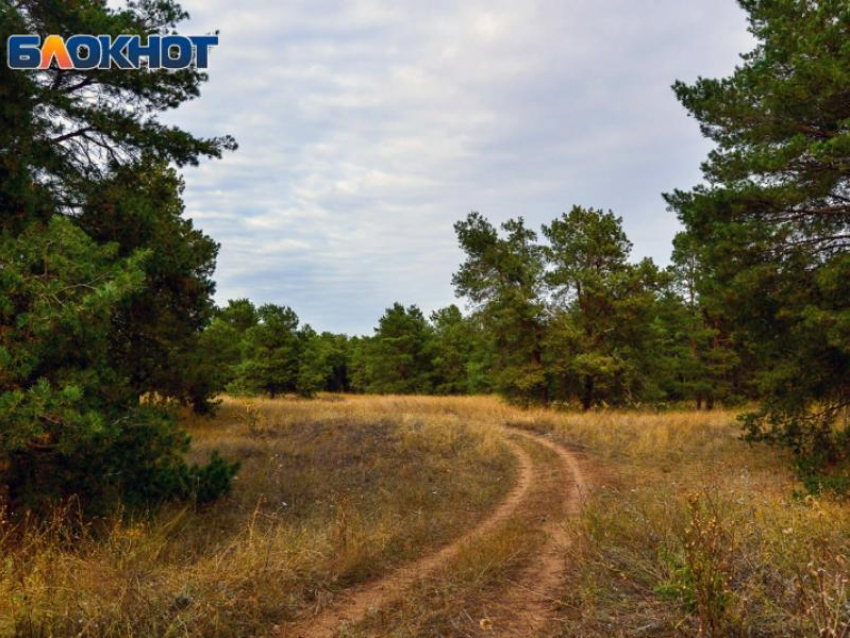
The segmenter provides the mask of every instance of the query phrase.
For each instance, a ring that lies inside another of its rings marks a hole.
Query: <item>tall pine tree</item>
[[[189,442],[167,413],[139,402],[145,393],[188,395],[177,369],[192,361],[192,346],[210,314],[215,245],[181,219],[180,180],[165,166],[193,164],[236,146],[230,137],[203,139],[159,121],[158,115],[198,96],[206,75],[194,69],[179,71],[62,70],[57,67],[27,73],[8,69],[5,46],[0,54],[0,352],[0,482],[14,506],[43,506],[72,494],[92,510],[116,500],[137,504],[184,496],[207,498],[224,489],[236,468],[216,458],[210,466],[189,468],[182,459]],[[186,15],[174,0],[140,0],[115,10],[102,0],[0,2],[0,41],[15,33],[157,34],[171,32]],[[166,349],[168,357],[154,359]]]
[[[496,390],[511,400],[521,404],[549,404],[549,383],[543,359],[543,344],[546,326],[546,311],[543,299],[544,275],[544,256],[535,232],[526,227],[523,219],[510,220],[502,224],[503,236],[491,223],[478,213],[472,212],[466,219],[455,224],[456,235],[467,258],[452,279],[457,295],[468,299],[492,340],[494,355],[490,369]]]
[[[759,388],[764,397],[764,408],[747,420],[752,437],[785,442],[801,455],[832,464],[850,455],[847,432],[850,399],[850,112],[850,6],[845,0],[742,0],[757,46],[730,77],[675,84],[677,96],[716,146],[703,167],[707,184],[666,196],[686,227],[709,274],[702,291],[714,306],[723,309],[739,338],[759,358]]]

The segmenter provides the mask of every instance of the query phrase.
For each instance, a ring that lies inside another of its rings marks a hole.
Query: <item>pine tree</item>
[[[681,102],[700,123],[703,133],[718,145],[703,166],[707,184],[666,196],[693,240],[706,273],[701,292],[708,303],[722,310],[738,336],[758,359],[758,386],[764,397],[763,409],[747,419],[752,437],[785,442],[800,454],[832,463],[849,455],[846,409],[850,404],[850,155],[850,6],[844,0],[742,0],[757,44],[731,76],[721,79],[700,79],[692,85],[677,83],[674,87]]]
[[[193,227],[192,221],[183,216],[184,208],[181,196],[184,184],[174,170],[156,162],[146,162],[118,169],[89,197],[76,221],[86,233],[100,244],[116,243],[122,256],[138,250],[146,250],[150,257],[145,263],[146,281],[144,286],[122,305],[114,321],[111,365],[121,370],[142,393],[154,392],[161,397],[173,398],[206,412],[215,383],[202,378],[204,368],[199,333],[212,319],[215,309],[212,298],[215,288],[212,278],[219,246],[214,241]]]
[[[585,410],[603,402],[617,404],[632,403],[655,396],[653,368],[657,356],[652,328],[659,274],[650,260],[635,265],[628,262],[632,247],[622,228],[622,220],[611,213],[577,206],[542,229],[549,243],[546,253],[550,266],[546,279],[553,298],[553,316],[546,345],[551,368],[557,376],[561,392],[568,396],[576,396]]]
[[[295,312],[290,308],[266,303],[257,310],[258,324],[245,330],[242,342],[241,360],[237,367],[236,385],[244,391],[267,393],[272,399],[281,393],[296,392],[298,388],[299,367],[303,342],[298,330],[299,320]]]
[[[52,214],[56,210],[72,213],[82,210],[91,194],[120,167],[131,166],[145,157],[182,166],[196,164],[201,157],[217,157],[236,146],[231,137],[204,139],[160,122],[157,115],[199,96],[206,74],[193,68],[173,72],[167,69],[129,72],[118,69],[64,70],[55,66],[44,71],[24,72],[9,70],[3,46],[0,68],[0,145],[5,161],[0,164],[0,201],[5,213],[0,220],[0,228],[20,228],[33,218]],[[88,33],[108,35],[133,34],[142,35],[170,33],[188,16],[174,0],[142,0],[122,9],[111,9],[101,0],[69,0],[64,2],[22,1],[0,3],[0,38],[4,43],[11,34],[31,33],[36,34]]]
[[[671,373],[678,378],[678,398],[694,399],[697,409],[712,409],[717,401],[729,404],[740,401],[748,396],[751,370],[745,368],[744,361],[751,358],[733,333],[721,307],[713,301],[714,296],[701,293],[699,289],[708,289],[710,282],[707,270],[699,261],[698,253],[692,237],[684,232],[675,237],[671,264],[667,272],[669,280],[666,293],[662,300],[661,320],[665,326],[666,347],[677,352]]]
[[[76,496],[86,509],[99,509],[119,500],[138,506],[176,497],[210,498],[226,488],[236,468],[216,457],[205,468],[188,467],[182,458],[190,442],[168,413],[138,400],[148,392],[184,397],[204,387],[187,385],[176,369],[192,363],[199,331],[209,317],[215,245],[180,218],[179,179],[164,166],[192,164],[236,146],[231,138],[202,139],[159,122],[157,115],[197,96],[206,75],[195,70],[124,72],[117,70],[72,71],[53,68],[32,72],[11,71],[5,61],[5,46],[0,54],[0,182],[0,425],[0,482],[16,506],[46,507],[57,499]],[[186,15],[173,0],[140,1],[116,11],[100,0],[40,1],[0,2],[0,41],[15,33],[151,34],[171,31]],[[150,342],[162,339],[172,347],[166,360],[152,361]],[[150,316],[140,312],[150,304]]]
[[[452,305],[432,313],[431,318],[434,334],[430,353],[433,363],[434,392],[438,394],[466,394],[470,390],[469,367],[474,345],[473,328],[457,306]]]
[[[295,388],[298,394],[307,398],[312,397],[319,392],[326,390],[334,374],[334,341],[326,336],[317,334],[310,326],[306,324],[299,333],[300,347],[297,379]]]
[[[526,228],[522,218],[505,222],[502,226],[504,237],[500,236],[496,228],[478,213],[470,213],[465,220],[455,224],[455,229],[466,259],[453,278],[456,294],[468,298],[477,315],[492,339],[494,356],[490,368],[495,388],[510,400],[522,404],[536,403],[546,405],[549,401],[549,382],[543,360],[543,341],[545,334],[545,306],[542,300],[544,269],[543,253],[532,230]]]
[[[367,365],[369,380],[367,391],[382,394],[429,394],[432,390],[432,362],[429,353],[433,336],[431,327],[418,307],[414,306],[407,308],[396,302],[380,319],[367,351]]]

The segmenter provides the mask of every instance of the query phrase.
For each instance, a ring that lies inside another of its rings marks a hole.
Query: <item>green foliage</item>
[[[490,371],[495,389],[509,399],[522,404],[535,403],[547,404],[549,400],[549,384],[543,362],[543,344],[545,317],[545,306],[541,298],[544,281],[543,250],[536,244],[537,234],[526,228],[523,219],[510,220],[501,226],[505,236],[501,237],[497,229],[478,213],[470,213],[465,220],[457,223],[455,227],[460,245],[467,258],[453,278],[456,293],[469,299],[485,328],[492,337],[494,349],[493,364]]]
[[[205,75],[194,70],[128,73],[117,70],[73,71],[54,68],[30,73],[14,72],[0,59],[0,425],[0,488],[16,507],[46,508],[59,499],[77,498],[86,510],[105,509],[118,501],[141,506],[172,498],[209,499],[225,490],[236,468],[217,458],[207,467],[188,467],[183,459],[190,441],[165,411],[142,399],[178,398],[204,408],[216,385],[202,364],[200,331],[211,318],[212,271],[218,246],[182,219],[181,180],[168,166],[191,164],[235,146],[231,138],[202,139],[158,121],[157,115],[197,96]],[[165,33],[186,16],[173,0],[133,2],[116,11],[100,0],[75,0],[67,2],[3,2],[0,6],[0,40],[14,33]]]
[[[309,325],[298,329],[298,318],[291,309],[267,305],[258,311],[246,300],[238,300],[220,311],[201,337],[211,375],[234,393],[296,393],[307,398],[321,392],[358,392],[384,394],[460,394],[489,391],[489,342],[483,330],[454,306],[433,312],[430,323],[416,306],[405,307],[398,303],[388,308],[371,337],[348,337],[327,332],[318,334]]]
[[[238,387],[250,392],[264,392],[273,397],[281,393],[296,391],[298,382],[301,342],[298,330],[299,319],[291,308],[267,304],[257,310],[258,323],[245,331],[241,345],[241,359],[236,371],[236,383]]]
[[[584,410],[600,403],[621,404],[635,402],[638,397],[652,398],[654,388],[650,388],[657,354],[653,321],[656,308],[656,294],[660,276],[656,267],[648,260],[636,265],[627,262],[632,247],[621,227],[622,220],[609,212],[574,207],[571,212],[543,227],[543,233],[550,243],[545,252],[551,266],[545,277],[554,299],[550,329],[546,342],[549,365],[557,376],[561,392],[569,396],[579,396]]]
[[[720,363],[693,368],[698,359],[691,340],[697,326],[681,291],[674,286],[675,274],[661,273],[649,259],[638,263],[629,262],[631,246],[623,231],[621,219],[600,210],[577,207],[542,228],[546,244],[538,243],[536,234],[526,229],[521,219],[503,224],[504,236],[476,212],[455,227],[467,259],[453,279],[457,294],[468,298],[475,312],[465,323],[467,383],[471,391],[495,389],[513,402],[529,405],[555,401],[561,404],[577,403],[586,409],[601,405],[633,405],[694,398],[713,384],[708,375],[719,373]],[[725,342],[716,337],[704,358],[726,356]]]
[[[198,97],[206,75],[194,69],[129,73],[118,69],[82,71],[53,68],[41,72],[23,73],[8,70],[5,59],[0,60],[0,84],[3,88],[0,145],[9,161],[3,162],[2,190],[8,198],[3,206],[9,213],[0,222],[6,229],[27,221],[27,211],[18,206],[32,198],[33,175],[39,175],[38,194],[64,209],[80,209],[116,165],[128,166],[145,156],[180,166],[197,163],[200,156],[220,156],[224,150],[236,148],[231,137],[200,139],[178,128],[160,123],[156,115]],[[101,0],[74,0],[66,2],[4,2],[0,8],[0,38],[4,43],[10,33],[56,34],[91,33],[108,35],[170,33],[187,15],[174,0],[136,1],[121,9],[111,9]]]
[[[238,392],[237,381],[242,354],[242,341],[247,330],[257,325],[259,320],[256,309],[252,303],[245,299],[230,301],[225,308],[216,311],[216,316],[199,336],[197,346],[194,350],[198,356],[188,367],[194,378],[187,383],[203,383],[205,387],[194,392],[194,396],[212,396],[226,389],[230,389]]]
[[[351,388],[356,392],[365,393],[369,386],[369,357],[372,338],[368,337],[358,337],[356,336],[351,338],[349,351],[350,361],[349,367],[351,383]]]
[[[753,358],[757,373],[755,381],[765,407],[746,418],[749,437],[787,444],[800,455],[815,455],[831,465],[848,459],[846,406],[850,405],[850,257],[850,202],[847,197],[850,172],[850,47],[850,8],[844,1],[812,2],[800,0],[746,0],[741,3],[750,15],[750,28],[758,43],[731,77],[700,80],[693,85],[675,84],[680,101],[700,123],[704,134],[718,145],[703,167],[709,184],[666,196],[684,224],[703,268],[700,292],[708,308],[719,309],[733,336]]]
[[[317,334],[308,324],[299,329],[299,319],[291,308],[268,304],[256,309],[248,300],[231,301],[219,314],[202,336],[211,354],[210,359],[218,369],[220,377],[229,391],[236,393],[265,393],[273,397],[282,393],[296,393],[305,397],[310,397],[321,391],[341,392],[351,389],[349,374],[349,345],[346,336],[327,333]]]
[[[116,170],[88,200],[77,220],[80,226],[99,243],[117,243],[120,256],[144,249],[151,255],[145,263],[146,283],[122,305],[111,347],[112,365],[137,388],[193,405],[200,411],[205,411],[217,384],[201,376],[204,369],[199,332],[210,321],[214,308],[212,297],[215,287],[212,279],[218,247],[210,238],[194,228],[191,220],[183,218],[182,181],[175,172],[160,163],[148,161]]]
[[[328,374],[325,379],[325,385],[323,389],[329,392],[347,392],[352,390],[351,368],[352,356],[351,340],[346,335],[323,332],[318,338],[326,344],[327,353],[325,361],[325,369]]]
[[[364,365],[367,382],[366,391],[381,394],[429,394],[432,390],[432,362],[429,353],[434,332],[417,306],[407,308],[396,302],[380,319],[373,338],[368,341],[368,346],[361,349],[361,356],[365,357]]]
[[[98,245],[70,221],[57,215],[46,225],[36,221],[19,236],[0,241],[0,361],[0,421],[4,424],[0,447],[0,479],[12,504],[41,510],[60,499],[76,496],[87,508],[99,509],[120,497],[127,503],[138,505],[176,496],[188,496],[196,488],[208,494],[220,488],[199,479],[193,484],[187,482],[191,471],[181,457],[188,447],[188,438],[163,411],[139,406],[134,386],[111,365],[110,338],[120,305],[144,286],[144,265],[151,255],[140,251],[123,258],[117,257],[117,245]],[[236,468],[225,465],[231,476]]]
[[[334,376],[334,363],[332,359],[335,353],[333,335],[318,335],[309,326],[305,326],[300,335],[301,347],[296,384],[296,390],[301,396],[310,397],[323,390],[327,387]]]
[[[470,376],[470,362],[475,346],[475,336],[473,326],[462,314],[458,306],[452,305],[432,313],[431,318],[433,333],[429,351],[432,361],[432,371],[433,389],[435,393],[448,395],[468,393],[471,389]]]
[[[727,404],[735,403],[751,395],[751,379],[753,370],[745,366],[744,361],[751,358],[746,351],[746,344],[740,343],[730,329],[722,309],[711,295],[701,294],[699,290],[711,285],[703,265],[699,262],[698,251],[692,236],[681,232],[675,239],[671,265],[667,271],[667,285],[659,305],[658,321],[663,335],[663,348],[670,356],[666,359],[662,373],[668,394],[675,400],[694,399],[697,407],[711,409],[718,400]]]
[[[256,307],[247,299],[229,300],[228,305],[217,313],[217,319],[234,330],[240,337],[250,328],[256,326],[259,321],[259,317]]]
[[[141,287],[143,280],[142,265],[147,256],[143,252],[121,260],[115,260],[116,246],[99,247],[71,222],[57,215],[47,225],[37,222],[16,238],[5,237],[0,244],[0,358],[0,403],[3,407],[3,446],[7,452],[24,450],[43,439],[53,446],[71,450],[75,438],[95,435],[107,428],[98,410],[102,401],[101,388],[125,400],[132,393],[128,384],[108,366],[111,320],[119,303]]]
[[[216,450],[212,452],[209,462],[205,465],[193,464],[184,475],[189,479],[183,481],[184,488],[183,492],[184,498],[191,498],[199,505],[210,503],[229,491],[234,477],[239,468],[239,464],[229,462],[222,458]]]

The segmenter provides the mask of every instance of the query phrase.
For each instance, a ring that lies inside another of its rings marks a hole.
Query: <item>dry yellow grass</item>
[[[273,635],[274,626],[329,598],[333,592],[355,582],[374,577],[457,536],[488,512],[512,485],[513,459],[491,427],[462,418],[454,405],[414,399],[326,398],[318,400],[226,401],[215,419],[190,422],[195,454],[203,458],[213,448],[243,463],[233,494],[203,512],[170,509],[149,521],[125,522],[116,519],[81,531],[60,519],[16,537],[7,525],[0,584],[0,636],[232,636]]]
[[[850,564],[850,509],[846,502],[806,496],[790,470],[789,459],[776,449],[743,443],[734,412],[665,412],[656,414],[607,412],[577,415],[529,414],[520,419],[527,426],[552,432],[565,441],[582,446],[588,457],[603,465],[599,482],[572,528],[576,541],[567,556],[568,574],[562,604],[563,622],[553,635],[576,636],[850,636]]]
[[[474,542],[463,544],[456,558],[452,563],[420,580],[406,595],[343,633],[343,638],[365,638],[383,636],[413,638],[425,636],[488,636],[493,632],[500,636],[529,635],[521,622],[527,609],[517,609],[536,598],[533,592],[537,585],[538,559],[547,540],[541,521],[558,514],[557,505],[564,484],[560,481],[550,482],[539,479],[553,471],[558,459],[551,451],[542,446],[520,441],[534,462],[536,476],[527,496],[509,519]]]
[[[802,496],[785,457],[774,449],[743,443],[733,413],[599,411],[583,414],[509,408],[494,398],[323,397],[313,401],[290,399],[244,401],[227,399],[215,419],[188,421],[199,459],[215,448],[244,463],[232,495],[201,512],[169,508],[151,520],[109,520],[82,528],[63,519],[29,528],[22,537],[7,523],[0,524],[0,636],[275,636],[287,620],[308,616],[346,587],[383,576],[399,565],[437,549],[480,522],[508,492],[514,479],[515,460],[504,446],[504,424],[550,434],[580,452],[594,481],[581,514],[568,523],[574,542],[564,555],[565,574],[555,621],[546,636],[789,635],[850,636],[850,605],[847,579],[850,550],[850,509],[844,502]],[[510,519],[462,548],[456,559],[421,581],[402,598],[347,631],[350,636],[483,636],[497,634],[506,626],[504,608],[544,541],[542,521],[557,514],[557,486],[537,484]],[[541,473],[552,464],[551,455],[524,443]]]

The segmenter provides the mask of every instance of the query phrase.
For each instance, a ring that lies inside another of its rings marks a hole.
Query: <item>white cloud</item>
[[[668,88],[674,79],[727,74],[748,44],[744,18],[733,0],[596,0],[467,0],[459,1],[303,0],[281,3],[276,0],[182,0],[194,19],[182,29],[188,33],[221,29],[221,46],[212,53],[209,83],[202,99],[180,108],[170,119],[201,135],[234,134],[242,146],[237,153],[187,172],[186,208],[200,226],[223,244],[217,274],[220,301],[239,295],[291,305],[316,328],[367,333],[385,307],[398,300],[431,309],[454,301],[449,280],[462,257],[457,249],[451,224],[473,209],[497,221],[521,214],[537,227],[575,204],[611,207],[622,216],[637,253],[665,261],[677,222],[665,211],[660,192],[694,184],[707,146]]]

